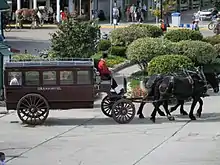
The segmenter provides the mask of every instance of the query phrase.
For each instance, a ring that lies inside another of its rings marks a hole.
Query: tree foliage
[[[53,52],[56,57],[61,58],[73,58],[78,57],[83,58],[87,58],[95,54],[96,50],[96,44],[100,37],[100,27],[96,24],[90,21],[78,21],[71,19],[68,20],[64,22],[66,23],[60,25],[58,31],[52,35],[51,43],[52,43],[51,47]]]

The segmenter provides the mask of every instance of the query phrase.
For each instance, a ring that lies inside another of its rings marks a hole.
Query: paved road
[[[204,99],[204,110],[202,119],[192,122],[189,121],[187,117],[176,115],[176,121],[170,122],[165,118],[159,117],[154,125],[149,119],[150,113],[153,108],[151,104],[146,105],[144,112],[147,118],[143,120],[136,118],[129,124],[125,125],[116,124],[113,120],[104,116],[100,110],[100,101],[96,101],[96,108],[92,109],[71,110],[59,111],[51,111],[50,116],[44,126],[28,127],[21,125],[16,113],[12,113],[6,116],[0,118],[1,131],[0,134],[0,151],[4,151],[7,155],[7,165],[46,165],[50,164],[57,165],[63,164],[80,165],[162,165],[166,164],[177,165],[219,165],[220,157],[220,133],[219,129],[220,119],[220,115],[219,111],[220,107],[218,103],[220,96],[218,95]],[[121,71],[120,74],[125,74],[130,73],[138,69],[136,66],[134,66]],[[185,107],[186,110],[190,109],[188,104]]]
[[[10,45],[14,48],[21,50],[21,52],[24,52],[26,49],[29,53],[33,54],[37,54],[39,53],[35,50],[44,50],[49,48],[50,47],[50,43],[49,39],[51,38],[50,33],[53,33],[57,30],[55,29],[38,29],[34,30],[26,29],[17,29],[19,30],[14,29],[10,32],[6,33],[6,39],[9,45]],[[212,31],[204,30],[200,32],[202,32],[204,36],[208,36],[213,35]],[[113,29],[102,29],[102,32],[108,33]]]

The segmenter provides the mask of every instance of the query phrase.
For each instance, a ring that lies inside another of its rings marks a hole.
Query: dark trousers
[[[113,77],[109,74],[104,74],[101,76],[102,80],[111,80],[112,81],[111,84],[112,82],[111,87],[113,89],[115,89],[118,85],[114,78],[111,78]]]

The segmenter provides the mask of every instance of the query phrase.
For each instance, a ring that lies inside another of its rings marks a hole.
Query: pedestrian
[[[5,154],[2,152],[0,152],[0,165],[5,165]]]
[[[130,10],[130,6],[128,5],[125,10],[127,22],[130,22],[131,15]]]
[[[193,21],[192,28],[192,30],[199,31],[198,21]]]
[[[118,22],[119,15],[119,11],[117,7],[115,6],[113,9],[113,16],[112,14],[113,17],[113,24],[117,24],[116,25],[118,24],[117,20]],[[114,21],[115,19],[116,21],[115,23]]]
[[[164,21],[165,20],[160,20],[161,24],[161,29],[164,33],[165,32],[167,31],[167,27]]]
[[[132,6],[130,8],[131,19],[133,23],[135,20],[135,18],[136,14],[135,16],[136,8],[134,4],[132,4]]]

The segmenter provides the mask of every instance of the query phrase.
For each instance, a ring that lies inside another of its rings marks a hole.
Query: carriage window
[[[11,86],[15,86],[22,85],[22,73],[20,72],[8,72],[8,84]]]
[[[25,72],[25,84],[28,85],[39,85],[39,81],[40,83],[39,78],[39,72],[35,71],[27,71],[29,72]]]
[[[56,71],[47,71],[43,72],[43,84],[46,85],[56,85]]]
[[[72,71],[60,71],[60,83],[61,85],[68,84],[73,84],[73,75]]]
[[[89,71],[77,71],[77,84],[91,84],[91,80],[92,82],[91,77],[91,72]]]

